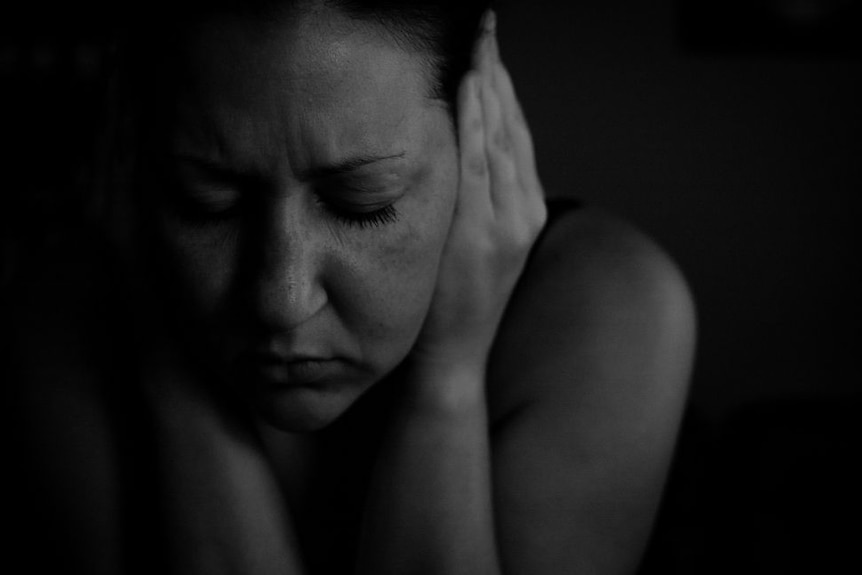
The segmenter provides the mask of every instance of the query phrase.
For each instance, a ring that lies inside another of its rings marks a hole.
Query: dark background
[[[627,216],[659,240],[675,257],[690,280],[700,310],[701,334],[693,402],[711,415],[722,417],[743,405],[760,399],[840,396],[857,390],[859,317],[859,212],[854,203],[862,188],[862,24],[857,11],[848,11],[838,22],[855,24],[853,31],[818,20],[780,27],[779,7],[788,4],[824,5],[824,10],[840,2],[808,0],[738,2],[579,0],[538,12],[526,3],[508,3],[501,19],[503,53],[510,66],[534,133],[543,180],[550,193],[574,195]],[[764,26],[760,37],[745,36],[756,23]],[[776,15],[771,20],[761,13],[774,5]]]
[[[711,2],[659,0],[581,0],[569,2],[505,2],[500,13],[501,44],[533,130],[542,178],[550,195],[570,195],[621,214],[652,234],[677,260],[690,282],[699,308],[700,338],[692,391],[677,458],[646,569],[663,573],[757,573],[828,572],[842,560],[861,565],[850,553],[859,536],[859,474],[850,470],[859,453],[859,269],[857,196],[862,188],[862,23],[859,3],[852,0],[766,0]],[[60,12],[0,9],[1,136],[5,147],[2,225],[2,283],[15,274],[17,255],[37,242],[49,243],[80,218],[82,198],[74,185],[80,161],[88,152],[98,111],[104,56],[100,11],[72,2]]]
[[[858,571],[862,562],[854,551],[862,531],[858,526],[861,477],[853,468],[860,453],[860,319],[859,194],[862,190],[862,29],[859,2],[834,0],[764,0],[709,2],[694,0],[580,0],[547,4],[547,10],[536,10],[535,4],[508,2],[500,17],[502,51],[514,76],[534,134],[542,178],[550,194],[575,196],[629,217],[667,248],[688,277],[699,309],[699,346],[689,406],[667,495],[645,569],[651,573],[824,573]]]

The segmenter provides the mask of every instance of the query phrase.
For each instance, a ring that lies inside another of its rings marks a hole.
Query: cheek
[[[185,312],[190,313],[199,320],[206,322],[215,318],[226,301],[234,275],[238,248],[237,231],[227,224],[204,226],[192,226],[180,223],[170,216],[165,216],[160,223],[160,238],[161,252],[159,256],[164,259],[165,286],[182,302]]]
[[[330,298],[337,309],[350,311],[342,315],[362,346],[364,356],[377,362],[390,364],[403,358],[415,340],[429,309],[435,286],[441,257],[446,241],[451,221],[457,182],[446,173],[431,183],[423,193],[418,193],[400,208],[398,223],[384,233],[368,235],[354,245],[350,269],[331,275],[335,283],[330,291]]]

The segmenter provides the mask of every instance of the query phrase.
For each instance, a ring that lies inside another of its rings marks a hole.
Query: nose
[[[320,250],[311,227],[302,221],[301,208],[282,202],[271,206],[247,248],[251,252],[248,259],[252,263],[251,300],[255,323],[267,330],[282,332],[292,330],[316,315],[326,304],[326,294],[321,281]]]

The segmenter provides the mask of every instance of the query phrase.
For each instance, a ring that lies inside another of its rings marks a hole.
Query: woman
[[[664,254],[637,231],[594,209],[555,208],[550,219],[535,166],[530,135],[497,48],[493,15],[477,4],[285,1],[196,6],[157,28],[140,25],[126,54],[117,141],[120,177],[110,180],[115,241],[126,263],[125,311],[108,320],[96,343],[127,354],[108,375],[84,362],[47,373],[38,359],[22,358],[20,396],[32,476],[53,474],[46,506],[56,509],[58,539],[72,538],[75,561],[84,572],[279,573],[633,573],[644,550],[661,493],[685,396],[694,336],[692,305],[684,281]],[[111,343],[111,325],[123,341]]]

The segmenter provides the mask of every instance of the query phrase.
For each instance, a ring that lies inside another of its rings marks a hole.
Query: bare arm
[[[471,115],[470,83],[461,92],[462,193],[449,241],[460,249],[445,253],[437,295],[456,294],[447,304],[438,296],[408,369],[407,391],[381,455],[369,500],[360,565],[362,573],[505,573],[539,575],[564,573],[617,575],[636,572],[661,495],[686,394],[694,341],[693,307],[684,281],[663,253],[632,229],[588,214],[554,226],[526,272],[498,331],[503,306],[513,290],[512,269],[517,274],[545,216],[534,204],[541,196],[529,135],[491,36],[474,77],[481,83],[481,122]],[[459,222],[469,221],[469,233],[457,236]],[[483,184],[470,185],[470,179],[483,180],[489,195],[477,193]],[[477,160],[475,141],[481,141],[485,159]],[[494,349],[486,375],[485,364],[495,334]]]
[[[532,144],[509,82],[499,62],[492,19],[476,51],[474,70],[464,79],[459,96],[460,187],[454,219],[440,269],[434,300],[423,330],[404,370],[403,396],[382,449],[370,490],[359,561],[359,573],[500,574],[492,498],[489,428],[485,392],[487,359],[504,309],[547,215],[541,189],[533,164]]]
[[[491,384],[505,390],[492,402],[492,413],[503,419],[493,436],[494,498],[502,558],[510,573],[573,573],[613,575],[635,573],[647,543],[662,494],[686,397],[695,341],[694,309],[686,284],[668,258],[646,238],[618,220],[588,208],[567,216],[550,229],[533,265],[546,273],[529,274],[502,330],[492,362]]]
[[[285,501],[251,422],[243,420],[241,408],[224,404],[225,398],[217,397],[185,378],[195,377],[182,371],[176,366],[156,362],[148,376],[148,394],[153,412],[157,445],[160,487],[165,507],[165,519],[170,549],[170,565],[175,573],[210,575],[222,574],[291,575],[303,573],[296,541]]]
[[[416,397],[407,398],[397,409],[376,465],[374,481],[368,494],[368,503],[359,561],[359,573],[499,574],[491,501],[489,442],[484,394],[471,392],[457,394],[442,402]],[[445,384],[470,390],[479,389],[483,379],[482,373],[439,373],[427,374],[429,385]]]
[[[404,408],[385,448],[379,478],[385,478],[370,495],[376,506],[368,511],[376,522],[389,525],[391,538],[384,543],[383,531],[376,533],[395,571],[429,573],[492,572],[495,568],[511,574],[631,574],[637,571],[659,505],[688,389],[695,333],[693,306],[686,285],[671,262],[639,233],[591,209],[555,225],[532,266],[545,269],[547,273],[529,273],[503,323],[489,366],[490,406],[472,396],[470,381],[447,380],[454,386],[440,403],[416,402]],[[488,439],[487,424],[495,431]]]

